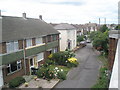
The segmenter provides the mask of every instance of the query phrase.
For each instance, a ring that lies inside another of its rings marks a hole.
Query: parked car
[[[86,41],[87,43],[91,43],[91,42],[88,38]]]
[[[81,40],[80,45],[86,46],[86,41],[82,41]]]

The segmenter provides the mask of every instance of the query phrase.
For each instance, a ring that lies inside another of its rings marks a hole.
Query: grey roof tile
[[[61,23],[59,24],[54,26],[55,29],[58,30],[69,30],[76,29],[76,27],[74,27],[74,26],[67,23]]]
[[[2,31],[2,41],[1,40],[0,38],[0,42],[11,41],[12,40],[17,40],[24,39],[28,38],[39,37],[43,35],[56,34],[60,33],[51,26],[51,25],[46,23],[46,22],[39,19],[28,18],[24,19],[23,17],[16,17],[6,16],[2,16],[2,19],[1,18],[2,22],[0,21],[0,25],[2,24],[2,28],[0,28],[0,31]]]

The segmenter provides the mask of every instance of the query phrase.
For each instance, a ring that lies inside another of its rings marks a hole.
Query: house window
[[[10,42],[6,43],[7,51],[7,53],[17,51],[18,49],[18,41],[12,41],[14,42]]]
[[[37,56],[37,62],[42,61],[44,58],[44,53],[42,52],[43,53],[39,53]]]
[[[52,38],[53,41],[57,40],[57,35],[53,35]]]
[[[36,45],[40,44],[44,43],[43,42],[42,38],[36,38]]]
[[[21,59],[20,61],[14,62],[10,64],[8,64],[7,69],[8,74],[16,71],[21,69]]]
[[[26,47],[31,47],[32,45],[32,39],[27,39],[26,42]]]
[[[50,42],[51,42],[51,36],[47,36],[47,41]]]

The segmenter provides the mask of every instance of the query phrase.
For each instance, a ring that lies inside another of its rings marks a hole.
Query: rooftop
[[[27,18],[19,17],[3,16],[1,16],[0,19],[0,26],[3,28],[0,28],[0,32],[2,32],[2,37],[0,37],[0,42],[4,42],[13,40],[28,39],[26,38],[40,37],[46,35],[54,34],[58,34],[59,32],[52,27],[52,25],[48,24],[44,21],[40,19],[29,18],[25,17]]]
[[[77,28],[72,25],[67,23],[61,23],[53,27],[57,30],[72,30]]]

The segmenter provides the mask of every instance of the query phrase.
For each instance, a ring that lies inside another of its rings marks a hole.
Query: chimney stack
[[[100,17],[99,19],[99,26],[100,24]]]
[[[42,15],[39,15],[39,19],[42,20]]]
[[[23,18],[27,19],[26,18],[26,13],[23,13]]]
[[[105,25],[106,23],[106,17],[105,19]]]

